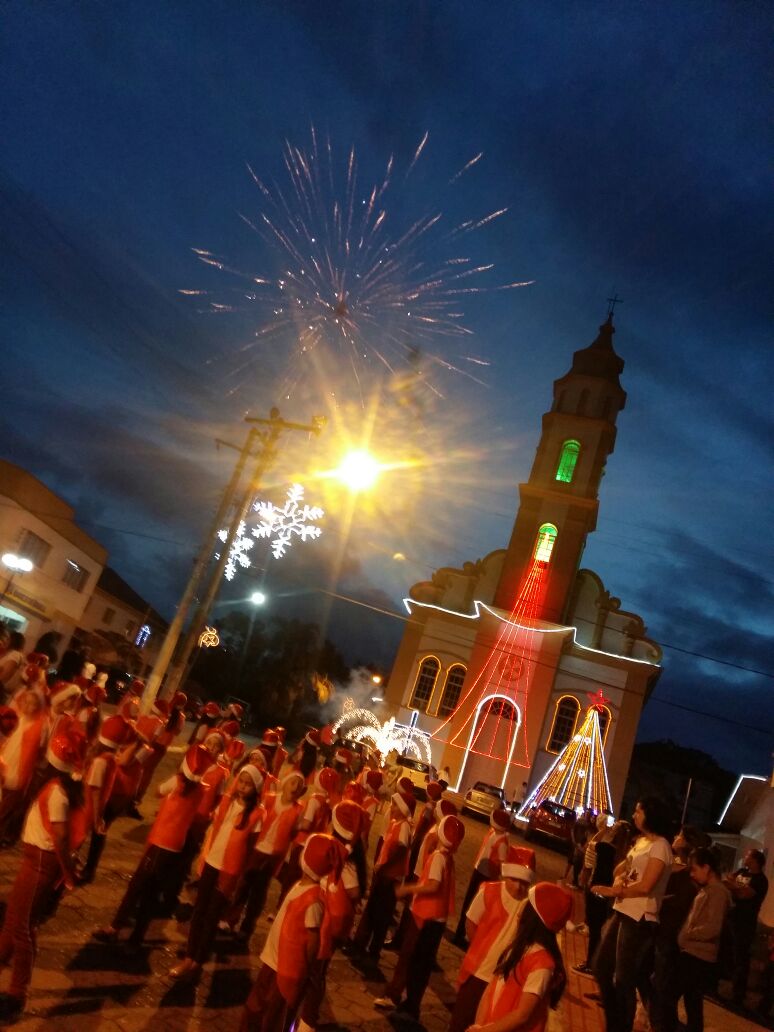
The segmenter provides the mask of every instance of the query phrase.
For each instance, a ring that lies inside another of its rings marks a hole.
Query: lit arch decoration
[[[520,709],[510,694],[501,693],[493,693],[482,698],[475,709],[457,784],[451,791],[459,792],[463,780],[465,769],[470,752],[486,756],[491,754],[475,748],[484,729],[484,725],[489,714],[489,710],[484,715],[479,728],[479,720],[483,707],[488,703],[491,710],[494,700],[501,699],[512,709],[513,717],[498,717],[498,726],[500,719],[506,719],[510,721],[509,735],[503,767],[503,772],[500,786],[504,787],[518,739],[518,733],[522,722]]]
[[[550,730],[546,740],[546,750],[551,753],[558,754],[574,736],[581,707],[577,698],[569,694],[565,694],[556,700],[554,714]],[[561,734],[561,741],[554,741],[557,734],[557,724],[558,720],[571,721],[567,735]]]
[[[558,534],[557,527],[549,523],[544,523],[539,527],[533,555],[533,558],[536,562],[547,565],[550,563],[553,551]]]
[[[580,442],[573,439],[565,440],[562,445],[555,475],[555,480],[569,484],[572,483],[581,448]]]

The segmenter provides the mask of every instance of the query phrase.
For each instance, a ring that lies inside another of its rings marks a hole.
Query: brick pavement
[[[119,948],[98,944],[90,937],[94,929],[108,923],[140,856],[149,825],[123,818],[112,827],[96,883],[66,895],[54,917],[42,927],[28,1011],[13,1027],[24,1032],[122,1032],[237,1032],[242,1005],[258,963],[258,955],[269,926],[265,918],[260,921],[250,951],[219,939],[215,957],[196,986],[177,985],[167,975],[186,939],[187,925],[168,919],[153,922],[145,950],[136,958],[127,958]],[[395,956],[385,952],[381,966],[382,978],[360,972],[338,955],[331,964],[323,1019],[351,1032],[386,1032],[393,1027],[372,1005],[372,996],[379,995],[394,966]],[[561,938],[570,974],[568,989],[558,1011],[550,1015],[549,1032],[604,1032],[600,1009],[582,997],[594,984],[572,972],[571,967],[585,956],[585,937],[565,932]],[[442,973],[434,974],[423,1004],[423,1023],[428,1032],[446,1032],[461,953],[445,938],[438,953]],[[457,902],[460,906],[473,858],[484,831],[484,824],[465,817],[467,833],[458,861]],[[750,1032],[759,1027],[708,1004],[707,1032]],[[559,878],[565,863],[559,854],[537,846],[539,878]],[[17,868],[18,851],[0,852],[0,898],[5,899]],[[165,777],[179,763],[179,755],[166,758],[157,777]],[[148,796],[142,810],[151,818],[157,806]],[[8,982],[4,974],[0,988]]]

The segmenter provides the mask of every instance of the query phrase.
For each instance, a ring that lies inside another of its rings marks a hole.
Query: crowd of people
[[[430,781],[420,801],[410,780],[374,755],[355,773],[352,753],[340,746],[324,749],[320,730],[311,728],[290,753],[281,727],[267,728],[252,750],[240,736],[241,706],[206,703],[195,722],[178,769],[155,788],[160,803],[139,862],[109,924],[93,931],[94,939],[128,953],[139,951],[154,917],[181,915],[180,898],[185,885],[195,894],[184,954],[168,973],[175,980],[196,981],[219,935],[251,945],[261,914],[272,921],[260,954],[261,968],[243,1007],[240,1032],[310,1031],[318,1026],[331,958],[339,949],[357,969],[376,966],[385,948],[398,954],[392,977],[372,1005],[392,1018],[417,1020],[446,926],[454,914],[455,856],[466,831],[443,781]],[[11,1021],[24,1012],[34,963],[37,931],[64,892],[98,878],[100,860],[113,823],[121,816],[138,816],[157,767],[183,730],[186,696],[180,692],[140,714],[142,682],[133,681],[111,714],[104,714],[105,680],[88,661],[72,679],[48,678],[49,655],[29,652],[4,681],[5,700],[0,709],[0,843],[6,847],[21,839],[21,858],[0,931],[0,967],[10,967],[10,985],[0,997],[0,1021]],[[690,1032],[702,1030],[702,998],[714,983],[723,929],[731,930],[734,998],[743,997],[759,907],[767,890],[763,854],[751,849],[743,868],[724,878],[707,837],[687,826],[670,842],[669,816],[658,798],[639,801],[630,823],[599,818],[582,841],[576,837],[571,871],[584,894],[589,950],[577,973],[595,978],[608,1032],[631,1032],[638,993],[655,1032],[676,1032],[678,1000],[683,999]],[[563,885],[537,879],[535,851],[511,842],[511,813],[495,809],[476,856],[452,940],[463,952],[449,1032],[541,1032],[566,987],[566,973],[556,937],[574,914],[574,894]],[[277,886],[276,914],[266,914],[272,884]]]

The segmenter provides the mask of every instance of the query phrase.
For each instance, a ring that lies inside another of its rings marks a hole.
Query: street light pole
[[[188,662],[222,582],[224,570],[240,525],[245,520],[263,477],[276,459],[278,441],[283,432],[291,430],[319,434],[326,421],[321,417],[314,417],[311,424],[302,424],[283,420],[277,408],[272,408],[268,418],[247,417],[245,422],[265,426],[267,430],[259,431],[253,426],[250,432],[262,441],[255,468],[239,500],[230,523],[226,540],[221,546],[217,538],[218,526],[208,541],[209,551],[207,560],[218,547],[220,556],[213,568],[206,588],[195,611],[174,668],[168,679],[167,694],[174,692],[188,672]]]

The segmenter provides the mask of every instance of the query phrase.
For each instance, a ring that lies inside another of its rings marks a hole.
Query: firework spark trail
[[[459,363],[488,365],[483,359],[462,354],[451,358],[442,353],[444,339],[467,339],[473,332],[464,323],[459,301],[463,295],[514,289],[528,285],[532,280],[486,285],[482,281],[495,268],[492,262],[476,262],[456,251],[455,240],[486,227],[506,214],[506,207],[450,227],[439,205],[401,226],[389,203],[395,177],[395,160],[390,156],[378,181],[363,188],[355,149],[351,146],[339,174],[329,136],[321,141],[313,125],[308,150],[286,141],[281,154],[286,176],[282,184],[263,181],[249,164],[248,169],[262,203],[257,216],[240,215],[243,221],[267,246],[277,271],[255,274],[236,267],[207,249],[193,249],[200,261],[246,284],[229,288],[232,300],[207,290],[183,289],[183,295],[208,299],[207,311],[217,314],[255,309],[261,315],[252,340],[239,349],[242,359],[236,372],[240,375],[263,358],[257,348],[272,343],[288,351],[291,361],[285,384],[298,381],[311,354],[319,348],[346,359],[358,384],[370,363],[394,373],[421,352],[424,362],[482,383]],[[414,175],[430,138],[426,131],[400,180],[401,184]],[[470,159],[448,182],[453,183],[481,161],[483,152]],[[423,386],[441,396],[439,388],[423,376]]]

